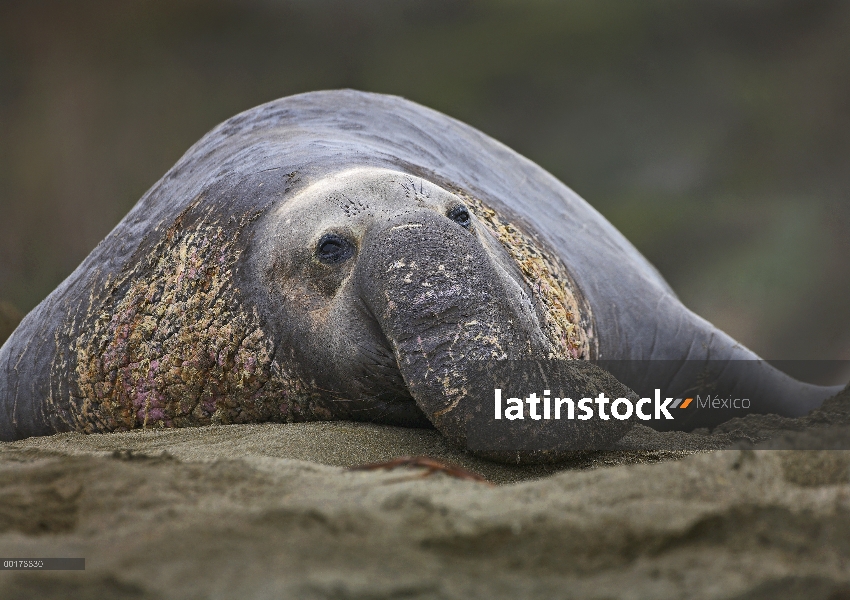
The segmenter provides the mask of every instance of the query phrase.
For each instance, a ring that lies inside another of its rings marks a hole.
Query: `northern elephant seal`
[[[491,385],[468,377],[484,360],[509,365],[528,358],[553,359],[554,370],[541,378],[517,372],[532,387],[554,380],[583,386],[584,390],[630,397],[650,385],[664,385],[669,393],[690,389],[690,376],[666,361],[721,361],[726,364],[759,358],[683,306],[660,275],[629,242],[592,207],[543,169],[473,128],[401,98],[350,91],[328,91],[288,97],[244,112],[219,125],[192,147],[64,282],[27,317],[0,350],[0,437],[6,440],[70,430],[97,432],[136,428],[277,420],[362,419],[404,425],[432,425],[458,444],[467,445],[472,419],[484,409],[471,399],[470,385]],[[562,425],[494,433],[496,443],[479,454],[500,460],[556,460],[571,452],[610,443],[628,430],[629,421]],[[757,393],[794,385],[795,402],[777,401],[759,410],[797,416],[815,407],[835,390],[797,383],[764,363],[742,378],[733,366],[716,375],[713,388],[723,393]],[[686,425],[710,424],[711,417],[696,417]]]

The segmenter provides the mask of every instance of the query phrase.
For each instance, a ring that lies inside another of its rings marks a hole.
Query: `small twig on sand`
[[[426,477],[438,472],[457,478],[476,481],[493,485],[484,478],[476,473],[470,471],[456,465],[445,463],[429,457],[423,456],[403,456],[392,460],[361,465],[350,467],[349,470],[367,470],[390,469],[402,467],[419,467],[427,469],[421,476]]]

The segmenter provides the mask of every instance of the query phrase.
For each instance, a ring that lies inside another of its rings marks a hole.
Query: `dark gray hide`
[[[354,418],[413,425],[432,423],[458,444],[466,442],[462,423],[443,427],[434,416],[440,407],[415,405],[409,392],[431,384],[398,375],[390,343],[373,362],[384,370],[386,390],[362,388],[371,396],[354,397],[325,373],[337,373],[333,357],[305,356],[310,331],[294,332],[264,278],[253,271],[264,246],[264,219],[308,186],[352,167],[384,168],[422,178],[463,197],[474,198],[529,235],[541,249],[560,258],[592,315],[597,363],[625,385],[646,396],[659,384],[667,395],[686,394],[694,384],[683,362],[719,361],[730,366],[717,374],[712,388],[722,396],[750,397],[793,384],[799,401],[760,408],[791,416],[802,415],[835,391],[797,383],[765,364],[742,377],[734,361],[758,357],[684,307],[657,271],[595,209],[543,169],[475,129],[439,113],[400,98],[352,91],[327,91],[289,97],[251,109],[222,123],[193,146],[58,288],[28,315],[0,351],[0,439],[7,440],[70,430],[104,431],[156,425],[175,426],[220,422]],[[619,437],[626,429],[613,427],[610,435],[592,431],[586,440],[572,430],[550,431],[524,451],[534,460],[554,460],[599,438],[600,443]],[[601,370],[564,368],[549,377],[581,380],[589,389],[631,394]],[[674,424],[681,428],[713,424],[706,415]],[[577,435],[573,443],[552,442],[558,436]],[[481,452],[491,458],[512,459],[492,452]],[[382,303],[371,298],[366,313]],[[310,310],[310,298],[304,295],[304,310]]]

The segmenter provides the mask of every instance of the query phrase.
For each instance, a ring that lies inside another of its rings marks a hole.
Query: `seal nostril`
[[[344,261],[352,257],[354,253],[354,247],[349,241],[336,234],[330,233],[322,236],[317,245],[316,256],[320,262],[327,264],[336,264]]]
[[[471,221],[470,214],[465,206],[460,205],[454,207],[448,211],[447,216],[465,228],[469,228]]]

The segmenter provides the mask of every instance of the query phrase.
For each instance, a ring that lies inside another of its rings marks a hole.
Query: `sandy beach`
[[[798,420],[751,416],[725,424],[713,432],[660,434],[639,426],[612,451],[587,455],[561,465],[520,468],[485,462],[447,446],[435,431],[374,426],[361,423],[257,424],[92,435],[66,434],[0,444],[0,554],[4,557],[85,557],[86,571],[4,572],[0,577],[2,598],[591,598],[843,598],[850,593],[850,452],[837,450],[850,434],[850,393],[846,390],[814,414]],[[347,467],[412,455],[436,458],[480,474],[492,483],[467,480],[414,468],[351,471]]]

